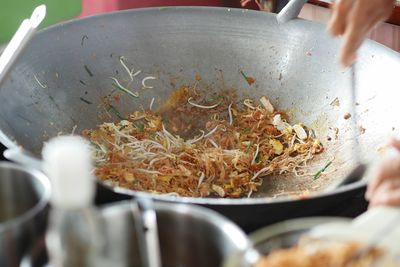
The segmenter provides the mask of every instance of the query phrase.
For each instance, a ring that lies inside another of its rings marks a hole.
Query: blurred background
[[[267,12],[278,12],[286,4],[288,0],[0,0],[1,7],[0,12],[0,44],[6,43],[11,37],[23,19],[29,16],[32,12],[33,8],[41,4],[46,4],[48,8],[48,14],[45,21],[42,25],[43,28],[61,21],[79,17],[84,17],[119,10],[149,7],[176,6],[216,6],[236,8],[261,9]],[[400,51],[400,12],[400,8],[396,7],[390,20],[386,23],[382,24],[370,33],[369,37],[374,40],[397,51]],[[300,16],[305,19],[326,23],[330,17],[329,5],[326,0],[310,0],[303,9]]]

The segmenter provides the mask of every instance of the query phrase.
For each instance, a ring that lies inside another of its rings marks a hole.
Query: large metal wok
[[[102,110],[97,107],[101,99],[112,91],[110,76],[123,77],[124,70],[119,62],[119,56],[124,56],[132,66],[143,71],[142,76],[154,75],[159,78],[153,82],[154,88],[141,91],[137,101],[125,96],[117,107],[123,115],[148,105],[155,96],[155,107],[160,106],[173,90],[183,84],[193,84],[195,75],[200,73],[203,84],[220,90],[232,87],[237,88],[240,95],[247,95],[257,99],[266,94],[275,105],[291,114],[294,122],[303,122],[315,129],[316,135],[323,141],[327,152],[314,163],[313,170],[320,168],[334,157],[334,163],[325,175],[315,181],[308,177],[267,177],[260,192],[249,199],[220,199],[210,198],[200,199],[152,195],[157,200],[202,204],[218,210],[249,229],[286,218],[310,215],[341,203],[364,188],[366,181],[357,182],[332,191],[326,189],[343,179],[353,166],[354,146],[350,120],[343,119],[343,113],[350,111],[350,71],[342,69],[337,65],[338,40],[334,40],[327,35],[324,25],[296,18],[304,0],[294,0],[278,16],[261,12],[222,8],[159,8],[123,11],[67,22],[41,31],[33,39],[0,91],[0,141],[10,149],[5,154],[9,159],[29,165],[37,165],[43,142],[61,132],[69,134],[76,125],[75,132],[94,127],[103,122]],[[370,161],[377,159],[389,136],[400,128],[397,75],[400,70],[400,58],[397,53],[371,41],[367,41],[361,50],[358,65],[358,104],[359,122],[366,131],[360,137],[363,158]],[[307,189],[312,193],[310,199],[296,200],[287,197],[273,198],[267,196],[276,191],[292,192]],[[256,84],[250,87],[240,74],[240,70],[256,78]],[[143,193],[107,187],[115,192],[127,195],[138,195]],[[334,135],[338,128],[337,141]],[[107,191],[103,185],[103,195]]]

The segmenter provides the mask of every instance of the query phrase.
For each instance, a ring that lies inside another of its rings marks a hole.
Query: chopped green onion
[[[213,102],[218,102],[216,101],[220,100],[224,99],[224,96],[220,95],[216,96],[214,96],[207,100],[208,103]]]
[[[133,125],[141,132],[144,132],[145,125],[141,123],[137,123]]]
[[[250,141],[246,149],[245,153],[248,154],[251,146],[252,145],[252,141],[251,143]]]
[[[89,75],[91,77],[93,77],[94,76],[92,72],[90,70],[87,65],[84,65],[84,67],[86,71]]]
[[[261,155],[260,151],[255,158],[255,162],[258,163],[260,162],[261,158],[260,154]]]
[[[240,70],[240,72],[245,79],[247,83],[247,80],[248,78],[242,70]]]
[[[119,128],[119,132],[120,131],[126,128],[127,126],[128,125],[123,125]]]
[[[325,166],[314,175],[313,180],[317,180],[327,168],[331,165],[333,161],[329,161]]]
[[[88,104],[94,104],[92,102],[82,97],[80,97],[80,100],[85,103]]]
[[[255,82],[254,78],[250,77],[248,77],[241,69],[240,71],[241,75],[243,76],[248,84],[251,85]]]
[[[107,111],[112,112],[121,120],[126,120],[121,114],[113,105],[109,105],[108,109],[107,110]]]

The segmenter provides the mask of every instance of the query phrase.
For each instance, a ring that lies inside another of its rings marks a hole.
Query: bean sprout
[[[218,125],[214,128],[208,133],[203,137],[206,138],[209,136],[210,136],[218,129],[219,125]]]
[[[119,90],[135,98],[137,98],[139,96],[138,93],[134,93],[121,85],[119,81],[115,78],[114,77],[110,77],[110,79],[111,79],[115,82],[114,86]]]
[[[35,74],[34,77],[34,78],[39,85],[44,89],[48,88],[47,87],[47,85],[42,84],[38,79]]]
[[[257,162],[256,161],[259,151],[259,144],[256,144],[256,151],[252,160],[251,165],[253,165]]]
[[[232,101],[228,107],[229,121],[229,125],[232,125],[233,123],[233,119],[231,107],[232,107],[233,102]]]
[[[152,110],[153,105],[155,100],[155,98],[153,97],[150,103],[149,110]]]
[[[142,81],[142,87],[146,89],[151,89],[155,87],[153,86],[146,85],[146,81],[151,80],[153,80],[158,79],[156,77],[152,76],[147,76],[149,77],[145,77]]]
[[[131,81],[133,81],[133,77],[132,72],[133,74],[134,69],[130,70],[127,66],[124,61],[125,59],[122,55],[119,59],[120,62],[124,69],[125,69],[129,76]]]
[[[207,109],[212,109],[220,105],[222,101],[221,101],[216,104],[210,106],[200,105],[193,102],[191,102],[192,98],[193,97],[189,97],[188,99],[188,103],[192,105],[193,106],[200,108]]]

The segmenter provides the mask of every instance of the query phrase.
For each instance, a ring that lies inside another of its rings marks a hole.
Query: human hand
[[[367,190],[366,197],[370,202],[370,207],[386,205],[393,206],[400,206],[400,154],[396,157],[391,159],[384,162],[379,168],[375,175],[370,182]],[[400,151],[400,140],[393,140],[391,144],[396,150]]]
[[[373,28],[378,23],[387,19],[391,14],[395,0],[338,0],[332,5],[333,12],[330,20],[328,24],[328,31],[334,36],[343,36],[343,42],[339,57],[340,62],[343,66],[347,67],[353,64],[356,60],[356,53],[366,36]]]
[[[261,11],[272,12],[273,7],[274,3],[274,0],[254,0],[255,3]],[[253,2],[253,0],[240,0],[240,3],[242,7],[246,7],[249,3]]]

